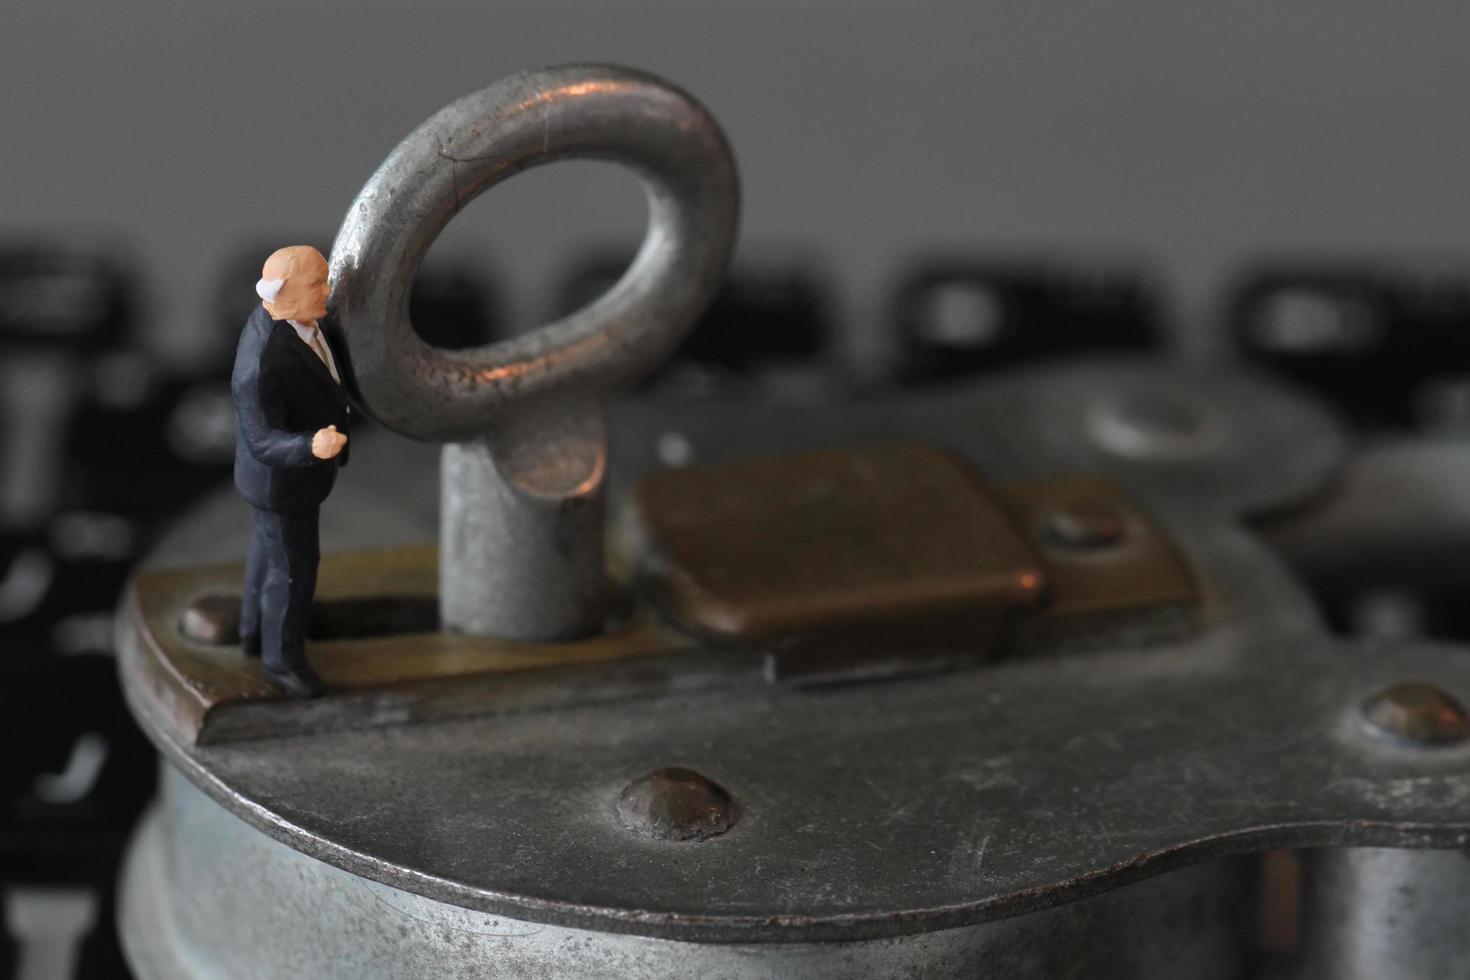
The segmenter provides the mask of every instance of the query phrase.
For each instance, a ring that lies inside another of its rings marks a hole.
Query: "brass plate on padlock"
[[[640,609],[611,632],[578,642],[530,643],[471,636],[437,630],[438,549],[427,546],[376,551],[330,553],[322,557],[306,655],[328,687],[327,695],[311,701],[292,700],[273,689],[263,678],[260,661],[245,655],[237,645],[212,645],[190,641],[179,628],[185,611],[199,596],[238,596],[244,568],[238,564],[143,573],[134,580],[128,600],[129,621],[142,641],[145,677],[173,730],[189,744],[380,725],[613,700],[661,689],[669,684],[666,661],[689,649],[689,641]],[[711,673],[729,669],[759,678],[759,658],[725,658],[718,663],[688,666]]]
[[[635,577],[652,602],[691,632],[711,640],[742,640],[766,646],[770,678],[851,679],[957,666],[1003,655],[1096,649],[1122,642],[1134,646],[1175,638],[1198,627],[1202,593],[1196,577],[1174,539],[1113,483],[1090,475],[987,486],[961,459],[921,444],[885,447],[824,452],[673,471],[647,479],[635,489],[627,522],[639,556]]]
[[[857,635],[883,634],[889,642],[911,647],[927,627],[941,625],[948,636],[968,635],[971,649],[992,647],[998,624],[1012,611],[1037,601],[1043,584],[1040,558],[999,502],[961,459],[925,445],[903,444],[853,450],[821,452],[672,471],[645,479],[633,492],[629,517],[642,550],[638,578],[660,608],[698,635],[780,643],[840,635],[848,647]]]

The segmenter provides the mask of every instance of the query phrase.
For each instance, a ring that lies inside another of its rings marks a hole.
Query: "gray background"
[[[221,263],[240,244],[332,236],[349,199],[393,144],[441,104],[517,69],[572,60],[614,60],[662,73],[702,98],[729,130],[745,181],[743,252],[808,254],[826,265],[859,356],[872,345],[891,283],[918,253],[955,245],[991,252],[1126,256],[1156,264],[1186,350],[1208,350],[1222,291],[1241,262],[1262,254],[1360,252],[1455,259],[1470,252],[1470,203],[1460,191],[1467,172],[1470,6],[1451,3],[1176,3],[1064,4],[616,3],[302,2],[117,4],[111,0],[6,1],[0,13],[0,236],[101,237],[133,255],[146,287],[149,329],[171,352],[187,357],[208,314]],[[480,256],[499,274],[522,326],[545,314],[554,277],[585,240],[623,240],[641,233],[644,203],[632,178],[604,165],[563,164],[502,184],[454,222],[437,251]]]

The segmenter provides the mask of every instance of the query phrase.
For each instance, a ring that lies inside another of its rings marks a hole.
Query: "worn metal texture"
[[[730,149],[717,124],[694,99],[659,78],[616,66],[576,65],[517,74],[456,101],[429,118],[387,157],[351,204],[331,252],[332,312],[346,350],[346,380],[369,415],[410,438],[445,443],[442,608],[446,624],[463,631],[519,639],[554,639],[589,634],[601,626],[604,609],[602,534],[606,462],[604,419],[607,399],[660,364],[694,324],[721,281],[735,239],[739,185]],[[454,215],[484,191],[527,167],[570,158],[603,159],[626,166],[641,178],[649,201],[649,227],[642,246],[623,278],[598,301],[536,331],[479,348],[455,351],[432,348],[416,335],[408,318],[409,291],[423,256]]]
[[[1296,980],[1381,980],[1389,978],[1465,977],[1470,960],[1470,935],[1465,918],[1466,897],[1470,892],[1470,853],[1462,848],[1451,850],[1408,850],[1373,848],[1309,851],[1304,859],[1303,962]]]
[[[1338,429],[1314,406],[1252,378],[1122,361],[1028,373],[912,401],[792,414],[778,406],[630,406],[614,418],[624,486],[658,466],[655,446],[673,418],[704,460],[771,451],[921,438],[947,445],[995,481],[1090,469],[1123,485],[1179,544],[1225,614],[1189,641],[1028,659],[934,677],[820,690],[777,688],[670,695],[634,703],[190,749],[170,738],[132,675],[138,650],[123,636],[123,677],[140,718],[174,764],[226,808],[305,854],[426,898],[518,919],[612,932],[707,942],[843,942],[913,934],[1021,915],[1226,853],[1280,845],[1458,846],[1470,831],[1470,745],[1410,750],[1371,731],[1360,711],[1365,698],[1405,678],[1435,684],[1462,701],[1470,694],[1470,660],[1443,646],[1357,647],[1328,638],[1312,605],[1287,569],[1236,523],[1236,514],[1295,505],[1326,488],[1343,455]],[[726,834],[695,845],[651,841],[629,833],[616,816],[615,798],[632,778],[665,766],[688,766],[727,788],[742,816]],[[1158,456],[1092,423],[1125,393],[1135,413],[1153,391],[1211,421],[1207,444],[1187,453],[1174,432]],[[381,470],[343,488],[338,507],[379,514],[385,495],[433,536],[432,487],[419,487],[400,446],[361,447],[355,466],[381,452]],[[239,508],[231,502],[194,514],[154,562],[213,560],[242,535]],[[376,523],[339,525],[338,547],[371,544]]]
[[[122,607],[143,652],[135,675],[174,737],[187,744],[265,737],[284,737],[340,728],[391,725],[492,712],[521,711],[666,693],[672,688],[763,682],[759,653],[738,657],[691,656],[689,665],[668,663],[692,651],[689,640],[635,608],[612,630],[579,642],[533,643],[443,631],[438,628],[435,548],[417,547],[329,552],[322,561],[310,629],[312,663],[328,684],[330,695],[302,704],[286,697],[263,677],[259,658],[247,656],[232,640],[201,639],[188,635],[189,614],[202,604],[218,611],[237,605],[243,567],[236,563],[149,572],[135,576]]]
[[[603,933],[526,922],[449,905],[355,876],[299,853],[251,829],[173,772],[166,770],[161,805],[142,825],[123,876],[122,925],[129,961],[143,980],[310,977],[325,980],[472,980],[606,980],[610,978],[697,977],[713,980],[848,980],[855,977],[927,978],[1034,977],[1116,980],[1187,975],[1195,980],[1236,980],[1240,975],[1250,874],[1234,861],[1213,862],[1122,888],[1082,902],[1020,918],[892,939],[840,943],[712,944]]]

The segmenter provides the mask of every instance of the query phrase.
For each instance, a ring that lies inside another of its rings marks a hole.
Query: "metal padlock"
[[[1423,858],[1464,844],[1470,664],[1422,644],[1361,648],[1328,636],[1301,586],[1243,519],[1301,504],[1327,487],[1347,452],[1340,429],[1318,405],[1255,377],[1155,361],[1107,360],[998,376],[976,385],[803,412],[784,405],[609,398],[668,353],[713,291],[731,247],[736,177],[719,129],[687,95],[641,73],[587,65],[519,75],[444,109],[396,149],[354,203],[332,253],[334,282],[354,392],[380,422],[419,439],[444,442],[441,526],[435,527],[431,448],[380,442],[386,487],[338,491],[338,550],[324,561],[311,652],[330,693],[309,703],[280,698],[238,650],[180,628],[188,613],[228,600],[239,566],[219,563],[241,533],[233,500],[201,507],[133,582],[120,623],[121,669],[132,709],[165,755],[163,798],[141,827],[126,868],[121,917],[130,960],[140,976],[486,977],[1241,976],[1252,956],[1253,858],[1270,847],[1318,848],[1349,907],[1309,901],[1331,938],[1373,905],[1367,877],[1390,869],[1438,896],[1463,887],[1465,871]],[[604,299],[543,331],[486,349],[445,353],[419,342],[406,319],[408,282],[436,234],[473,195],[535,161],[590,154],[630,164],[650,188],[651,231],[626,278]],[[1428,948],[1415,928],[1386,925],[1377,965],[1409,975],[1464,939]],[[674,433],[694,465],[669,468],[656,449]]]

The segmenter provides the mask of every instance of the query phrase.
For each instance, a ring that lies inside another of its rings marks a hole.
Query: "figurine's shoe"
[[[258,634],[245,635],[240,638],[240,645],[243,653],[248,657],[257,658],[261,657],[261,652],[260,639]]]
[[[266,679],[276,687],[295,698],[310,699],[320,696],[326,689],[321,679],[309,665],[302,663],[294,666],[280,667],[265,664],[263,669]]]

